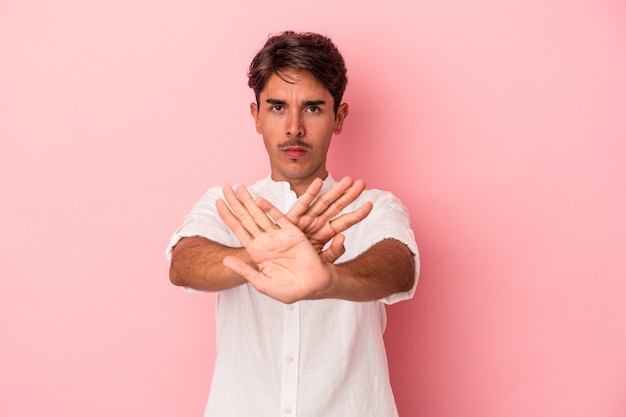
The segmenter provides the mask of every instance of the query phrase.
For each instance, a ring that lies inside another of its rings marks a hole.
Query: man
[[[390,385],[382,335],[386,324],[384,305],[413,297],[420,263],[407,211],[391,193],[365,189],[365,182],[347,177],[336,183],[326,170],[326,158],[332,136],[341,132],[349,107],[341,102],[347,81],[344,60],[330,39],[317,34],[286,32],[270,38],[251,63],[248,80],[257,100],[249,105],[258,133],[262,135],[270,161],[271,175],[249,187],[210,188],[173,236],[167,254],[171,260],[170,279],[176,285],[203,291],[216,291],[217,357],[205,417],[297,417],[387,417],[398,416]]]

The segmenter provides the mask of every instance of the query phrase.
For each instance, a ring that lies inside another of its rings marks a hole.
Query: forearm
[[[170,280],[174,285],[187,287],[203,291],[222,291],[243,284],[246,280],[223,265],[223,259],[227,256],[236,256],[249,263],[250,261],[246,248],[234,248],[228,247],[199,236],[195,236],[181,239],[173,250],[170,268]]]
[[[415,276],[415,259],[410,250],[400,241],[393,239],[386,239],[378,243],[356,258],[341,264],[329,265],[331,272],[330,284],[318,298],[336,298],[354,301],[368,301],[381,299],[398,292],[408,291],[413,287]]]

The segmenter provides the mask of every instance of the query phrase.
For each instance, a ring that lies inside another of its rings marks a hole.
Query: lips
[[[307,149],[300,147],[286,147],[282,149],[281,150],[286,157],[290,159],[299,159],[306,155],[307,151]]]

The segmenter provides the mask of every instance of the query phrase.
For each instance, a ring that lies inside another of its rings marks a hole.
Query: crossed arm
[[[218,200],[217,207],[219,214],[243,244],[244,248],[230,248],[201,237],[183,238],[174,249],[170,271],[172,283],[208,291],[219,291],[249,282],[259,291],[282,302],[289,303],[305,299],[338,298],[356,301],[363,301],[379,299],[399,291],[407,291],[413,285],[415,264],[412,254],[404,244],[393,239],[384,239],[353,260],[337,265],[333,263],[344,251],[342,232],[365,218],[372,209],[371,203],[366,203],[355,211],[334,217],[361,194],[365,186],[364,182],[344,178],[333,188],[316,199],[322,185],[322,180],[315,180],[289,212],[285,215],[261,197],[253,200],[245,187],[239,187],[236,192],[229,187],[223,188],[226,201]],[[321,249],[329,242],[327,250]]]

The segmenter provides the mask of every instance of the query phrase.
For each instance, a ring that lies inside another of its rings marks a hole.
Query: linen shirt
[[[367,201],[373,202],[373,209],[367,218],[345,231],[345,253],[335,262],[340,263],[353,259],[379,241],[390,237],[403,242],[415,256],[416,268],[414,287],[409,291],[395,294],[378,301],[356,302],[335,299],[307,300],[286,305],[260,293],[248,283],[218,293],[216,300],[216,333],[217,355],[205,417],[394,417],[398,415],[390,384],[386,355],[382,336],[386,325],[385,305],[413,297],[419,271],[419,258],[413,232],[410,227],[408,212],[393,194],[378,190],[367,190],[343,212],[353,211]],[[197,202],[171,240],[167,253],[169,260],[174,246],[182,237],[201,236],[231,247],[242,247],[241,243],[218,215],[215,206],[216,198],[223,198],[221,188],[212,188]],[[276,182],[267,177],[248,188],[253,197],[262,196],[285,214],[298,199],[287,182]],[[329,175],[323,184],[322,193],[336,183]]]

